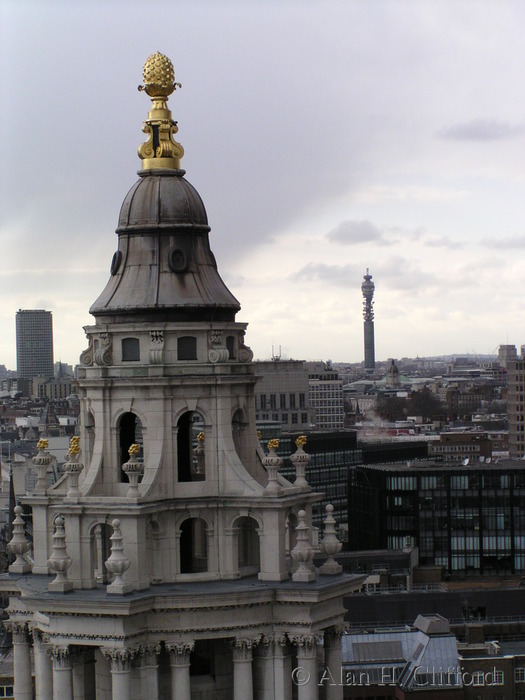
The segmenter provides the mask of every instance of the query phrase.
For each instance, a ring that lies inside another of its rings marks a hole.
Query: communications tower
[[[363,297],[364,338],[364,364],[365,370],[373,371],[375,368],[374,329],[373,295],[376,287],[372,281],[372,275],[369,274],[369,269],[367,268],[364,280],[361,286]]]

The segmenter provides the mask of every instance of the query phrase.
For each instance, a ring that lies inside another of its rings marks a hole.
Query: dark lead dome
[[[207,215],[202,200],[194,187],[183,178],[183,169],[147,169],[140,173],[140,179],[127,194],[122,205],[117,229],[118,247],[111,264],[111,276],[105,288],[89,311],[102,323],[119,323],[153,321],[187,321],[225,322],[234,321],[240,305],[221,279],[209,244]]]
[[[134,230],[157,229],[168,229],[172,230],[179,227],[193,227],[203,230],[209,231],[207,216],[205,208],[201,198],[196,189],[183,177],[185,170],[153,169],[140,172],[140,178],[130,190],[123,201],[120,213],[117,233]]]

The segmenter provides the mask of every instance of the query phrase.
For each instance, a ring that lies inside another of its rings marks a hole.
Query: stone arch
[[[177,431],[176,435],[177,451],[177,477],[179,482],[189,482],[206,480],[204,455],[200,455],[197,451],[199,448],[197,437],[204,427],[204,415],[199,411],[186,410],[179,415],[177,422]]]
[[[250,572],[260,572],[260,538],[259,534],[261,529],[260,522],[252,515],[240,515],[234,519],[232,524],[236,531],[237,549],[237,560],[236,562],[239,572],[243,573]]]

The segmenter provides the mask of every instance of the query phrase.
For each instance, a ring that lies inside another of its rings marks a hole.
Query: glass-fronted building
[[[419,547],[420,565],[442,565],[451,575],[484,574],[511,574],[525,571],[525,465],[521,462],[509,460],[496,464],[449,465],[424,461],[405,464],[386,464],[361,466],[349,473],[349,543],[351,549],[400,548],[409,541]]]

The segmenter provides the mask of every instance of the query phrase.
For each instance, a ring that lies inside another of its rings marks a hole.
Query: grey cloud
[[[350,288],[355,287],[357,281],[361,282],[360,273],[357,266],[349,264],[345,265],[329,265],[321,263],[310,263],[288,277],[290,280],[298,282],[300,281],[317,280],[330,283],[337,286],[342,286]]]
[[[435,238],[428,238],[422,243],[427,247],[439,248],[456,249],[463,248],[464,246],[461,242],[451,240],[448,236],[442,236]]]
[[[492,238],[485,238],[480,241],[480,245],[484,247],[498,249],[520,249],[525,248],[525,236],[520,236],[516,237],[511,237],[502,239]]]
[[[522,135],[525,131],[525,125],[515,125],[495,120],[481,118],[449,127],[440,131],[438,135],[442,138],[454,140],[479,141],[489,141],[513,138]]]
[[[369,243],[374,242],[383,246],[390,245],[393,243],[387,240],[381,230],[374,224],[366,220],[359,221],[353,220],[345,220],[329,232],[326,236],[329,241],[347,245],[359,243]]]

